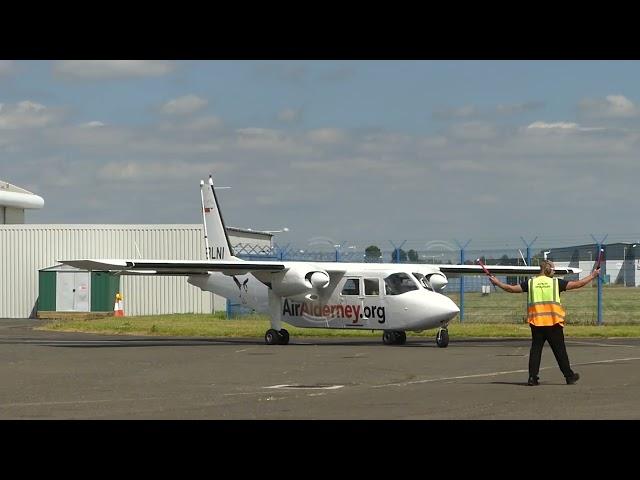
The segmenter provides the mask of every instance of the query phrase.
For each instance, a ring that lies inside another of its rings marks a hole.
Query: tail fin
[[[234,258],[233,253],[221,213],[219,209],[219,204],[214,189],[212,178],[210,174],[208,184],[203,181],[200,182],[205,244],[205,257],[207,260],[230,259]]]

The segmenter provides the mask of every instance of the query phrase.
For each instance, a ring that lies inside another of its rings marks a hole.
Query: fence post
[[[537,235],[529,244],[521,235],[520,237],[521,239],[524,243],[526,247],[527,255],[527,266],[531,266],[531,253],[530,248],[537,239]]]
[[[277,250],[279,250],[279,257],[280,261],[283,261],[284,259],[284,255],[285,251],[289,248],[290,244],[287,244],[284,248],[279,246],[277,243],[275,245]]]
[[[391,240],[390,242],[394,248],[393,261],[393,263],[400,263],[400,250],[402,247],[406,242],[406,240],[405,240],[399,245],[401,246],[396,246]]]
[[[605,267],[603,270],[601,264],[601,275],[598,276],[598,281],[597,286],[598,290],[597,295],[597,325],[603,325],[602,312],[602,287],[603,283],[602,272],[606,270],[606,252],[605,250],[603,257]],[[597,241],[593,234],[590,234],[592,238],[597,245],[597,254],[596,261],[600,254],[600,250],[604,247],[604,242],[608,235],[607,233],[601,241]]]
[[[460,312],[460,318],[461,324],[464,320],[464,274],[461,274],[460,277],[460,294],[459,292],[460,298],[459,304]],[[460,264],[464,266],[465,260],[465,249],[471,241],[471,239],[469,239],[464,246],[457,240],[455,240],[460,248]]]

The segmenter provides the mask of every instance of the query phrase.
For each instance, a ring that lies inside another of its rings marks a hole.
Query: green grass
[[[176,314],[174,315],[127,317],[110,317],[92,320],[73,320],[51,321],[38,328],[40,330],[110,334],[163,336],[261,338],[271,326],[267,316],[253,315],[232,319],[225,319],[224,314],[206,315]],[[516,324],[512,323],[499,324],[495,323],[461,323],[457,318],[448,326],[451,337],[531,337],[528,325],[521,323]],[[611,325],[599,326],[567,325],[564,334],[569,337],[640,337],[640,325]],[[286,325],[287,329],[293,337],[363,337],[380,338],[381,332],[329,329],[319,329],[299,328]],[[408,332],[408,337],[435,337],[436,329],[418,333]]]
[[[40,328],[44,330],[114,334],[209,337],[263,337],[270,324],[267,316],[253,315],[227,321],[223,313],[212,315],[194,315],[190,314],[130,317],[108,317],[103,319],[51,321]],[[566,335],[577,337],[640,337],[640,288],[607,285],[603,287],[603,326],[597,326],[597,288],[590,286],[563,293],[561,299],[567,311]],[[530,337],[530,330],[525,321],[526,294],[513,294],[492,290],[488,296],[477,293],[465,293],[465,307],[464,324],[458,316],[449,326],[450,335],[460,337]],[[299,328],[286,325],[292,336],[323,337],[380,337],[380,332],[333,329],[319,329]],[[409,336],[435,336],[435,329],[418,333],[409,332]],[[449,291],[449,295],[458,305],[459,295]]]

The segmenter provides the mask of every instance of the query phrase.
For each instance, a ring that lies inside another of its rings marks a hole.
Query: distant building
[[[25,224],[25,209],[42,208],[45,202],[40,196],[0,180],[0,318],[23,318],[35,316],[38,306],[40,270],[58,265],[58,260],[78,258],[141,258],[203,260],[205,249],[202,224],[157,225]],[[131,276],[123,275],[120,282],[126,315],[146,315],[176,313],[208,313],[227,310],[226,299],[188,284],[185,276]],[[237,255],[267,255],[271,252],[272,233],[240,228],[227,228],[230,243]]]
[[[640,286],[640,241],[638,242],[622,242],[606,244],[602,246],[604,250],[603,261],[601,267],[601,274],[604,275],[605,283],[620,284],[627,286]],[[596,243],[557,248],[551,248],[548,258],[560,265],[578,267],[584,271],[579,276],[582,278],[590,273],[598,257],[598,249]]]

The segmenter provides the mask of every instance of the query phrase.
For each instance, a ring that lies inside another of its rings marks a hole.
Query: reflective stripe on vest
[[[565,311],[560,302],[560,296],[558,279],[544,276],[539,276],[529,280],[528,287],[528,322],[536,326],[552,326],[556,324],[564,325]]]

